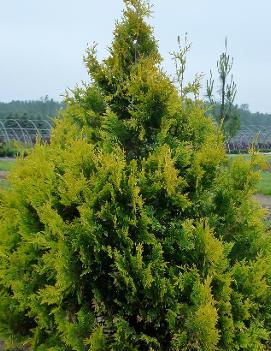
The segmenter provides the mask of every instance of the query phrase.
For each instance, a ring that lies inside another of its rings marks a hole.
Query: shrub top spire
[[[96,56],[96,50],[95,46],[88,49],[85,59],[89,74],[93,81],[111,103],[111,109],[116,112],[119,118],[128,119],[132,116],[129,110],[133,98],[129,92],[129,86],[137,68],[143,67],[143,62],[148,61],[148,68],[153,67],[161,62],[161,58],[158,51],[158,46],[153,34],[153,29],[145,20],[149,17],[151,12],[149,3],[137,0],[124,0],[125,8],[123,12],[123,18],[116,22],[113,41],[109,51],[109,57],[105,59],[102,63],[99,63]]]

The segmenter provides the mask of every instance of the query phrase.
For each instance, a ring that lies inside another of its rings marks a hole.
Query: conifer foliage
[[[45,351],[110,351],[245,350],[256,351],[268,349],[271,323],[270,268],[270,240],[262,223],[263,212],[251,198],[257,181],[256,156],[247,161],[235,160],[229,163],[224,151],[222,134],[206,115],[202,104],[179,96],[176,88],[160,67],[161,58],[151,28],[145,21],[150,14],[150,6],[142,0],[125,0],[125,8],[122,20],[117,22],[109,57],[100,63],[97,59],[95,47],[88,50],[85,60],[92,83],[76,89],[66,99],[66,106],[53,130],[50,144],[37,144],[29,156],[17,162],[17,166],[10,176],[11,189],[1,195],[0,240],[0,333],[9,345],[24,345],[32,350]]]

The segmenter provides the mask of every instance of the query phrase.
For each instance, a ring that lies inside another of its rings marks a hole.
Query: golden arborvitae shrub
[[[88,50],[85,60],[92,83],[76,90],[65,99],[66,106],[55,124],[49,144],[37,144],[25,159],[19,159],[10,177],[11,188],[1,194],[0,207],[0,334],[7,341],[7,345],[29,345],[32,350],[123,351],[247,350],[252,351],[267,350],[269,343],[271,300],[270,291],[270,239],[265,230],[262,209],[251,199],[258,178],[256,155],[245,161],[237,158],[229,162],[224,150],[222,134],[206,115],[202,102],[180,97],[176,88],[160,67],[161,60],[151,28],[144,20],[151,13],[147,3],[139,0],[126,0],[123,19],[117,22],[109,57],[101,63],[96,59],[94,47]]]

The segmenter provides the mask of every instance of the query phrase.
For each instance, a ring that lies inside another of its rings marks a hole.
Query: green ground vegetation
[[[16,160],[13,159],[7,159],[3,158],[2,160],[0,157],[0,171],[10,171],[14,165],[14,161]]]
[[[257,193],[264,195],[271,195],[271,173],[268,171],[262,171],[261,174],[259,182],[257,186]]]
[[[12,169],[14,165],[15,161],[14,159],[1,159],[0,157],[0,172],[10,172]],[[0,189],[8,189],[9,187],[9,183],[4,177],[0,177]]]
[[[48,98],[48,96],[39,100],[19,101],[14,101],[3,103],[5,102],[0,102],[0,120],[7,119],[17,119],[24,127],[24,121],[28,119],[35,120],[38,124],[45,120],[49,118],[55,117],[57,113],[64,105],[61,103]]]

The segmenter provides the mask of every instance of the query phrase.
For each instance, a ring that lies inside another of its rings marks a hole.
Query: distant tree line
[[[36,127],[41,130],[41,135],[44,136],[48,135],[48,129],[52,123],[53,118],[58,115],[59,110],[64,107],[64,103],[53,100],[47,96],[38,100],[31,100],[21,101],[17,100],[6,103],[0,101],[0,156],[10,156],[15,155],[17,149],[14,145],[14,143],[7,142],[3,128],[4,124],[7,128],[7,133],[14,129],[14,133],[10,137],[10,139],[19,139],[14,137],[16,133],[20,136],[22,135],[18,127],[18,121],[22,128],[28,128],[28,134],[32,134],[30,129],[34,127],[33,126],[30,121],[34,122]],[[242,144],[244,140],[244,132],[248,137],[249,142],[257,137],[257,133],[260,133],[266,137],[266,134],[262,134],[262,131],[266,133],[270,130],[271,135],[271,114],[258,112],[250,112],[248,104],[242,104],[238,106],[237,104],[231,104],[230,111],[231,116],[238,117],[237,123],[228,124],[227,127],[231,125],[234,127],[231,131],[229,127],[228,129],[229,134],[235,135],[235,142],[242,135]],[[217,116],[221,116],[221,103],[218,101],[213,100],[206,101],[207,109],[207,113],[212,115],[217,122],[220,122]],[[229,121],[234,121],[231,117]],[[47,132],[42,133],[47,128]],[[33,140],[35,139],[35,135],[33,135]],[[33,129],[33,133],[36,134],[36,133]]]
[[[58,111],[64,107],[63,103],[50,99],[47,96],[38,100],[16,101],[12,101],[7,103],[3,102],[0,102],[0,156],[14,156],[19,153],[24,146],[31,147],[35,142],[38,134],[43,140],[47,140],[49,137],[53,118],[58,115]]]
[[[237,130],[236,130],[234,134],[237,134],[241,132],[245,129],[249,127],[256,131],[260,131],[264,128],[270,129],[270,133],[271,131],[271,113],[253,112],[252,113],[249,109],[249,105],[248,104],[244,104],[238,105],[237,104],[233,106],[232,107],[233,114],[239,118],[239,125]],[[221,104],[220,103],[216,103],[212,105],[213,112],[214,111],[213,115],[218,115],[221,108]]]
[[[271,131],[271,113],[251,112],[249,109],[249,105],[247,104],[243,104],[237,107],[239,111],[240,117],[240,127],[241,131],[244,127],[248,126],[263,127],[270,128]]]
[[[0,119],[14,119],[22,121],[27,120],[31,120],[40,121],[41,124],[43,120],[50,120],[58,114],[58,111],[64,107],[64,103],[49,99],[47,96],[38,100],[26,100],[24,101],[14,100],[8,103],[4,102],[0,102]],[[251,112],[248,104],[243,104],[239,105],[234,105],[235,113],[239,115],[240,121],[240,128],[241,130],[248,126],[255,126],[256,129],[260,127],[265,127],[271,129],[271,113]],[[216,108],[219,112],[220,106],[218,102]]]
[[[50,99],[47,96],[38,100],[16,101],[12,101],[7,103],[3,102],[0,102],[0,120],[13,119],[18,120],[24,125],[28,120],[32,120],[36,121],[39,127],[43,127],[43,121],[50,120],[57,115],[58,111],[64,106],[63,103]]]

